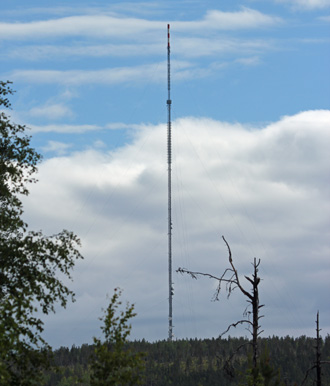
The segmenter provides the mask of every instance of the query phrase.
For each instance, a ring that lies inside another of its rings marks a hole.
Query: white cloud
[[[60,156],[66,154],[69,148],[73,146],[70,144],[65,143],[56,141],[48,141],[48,143],[46,146],[42,147],[42,150],[45,152],[53,152]]]
[[[120,38],[134,37],[137,40],[143,40],[146,34],[152,34],[156,31],[162,31],[166,28],[167,22],[163,21],[154,21],[143,19],[122,17],[118,17],[103,15],[83,15],[79,16],[72,16],[56,19],[29,22],[25,23],[0,23],[0,33],[1,39],[28,39],[35,38],[39,39],[65,37],[76,37],[80,36],[106,39],[115,37]],[[211,30],[228,30],[252,28],[258,28],[280,23],[280,18],[263,14],[259,11],[247,8],[243,8],[239,11],[235,12],[225,12],[217,10],[208,11],[204,17],[200,20],[192,21],[176,21],[172,22],[173,27],[179,31],[196,31],[201,30],[204,32]]]
[[[61,119],[67,117],[72,117],[73,115],[72,111],[67,106],[60,104],[48,104],[46,105],[32,108],[29,112],[29,114],[33,117],[40,117],[47,118],[52,120],[57,119]]]
[[[32,124],[31,124],[26,125],[31,129],[32,133],[48,132],[65,133],[83,133],[89,131],[93,131],[102,129],[102,127],[101,126],[93,125],[78,125],[58,124],[42,125],[40,126]]]
[[[281,22],[281,18],[273,16],[266,15],[256,10],[251,9],[243,7],[239,12],[225,12],[217,10],[212,10],[208,11],[203,21],[197,22],[174,22],[173,24],[174,28],[180,27],[185,29],[187,24],[191,23],[192,28],[202,28],[208,30],[213,29],[217,29],[232,30],[246,28],[258,28],[266,26],[273,25],[277,24]]]
[[[96,140],[98,141],[94,141],[93,146],[96,148],[100,148],[98,149],[105,148],[106,148],[106,144],[102,141],[100,140]]]
[[[176,55],[182,55],[186,57],[191,57],[216,56],[234,53],[237,54],[263,52],[268,50],[273,47],[273,43],[261,40],[254,40],[236,39],[225,37],[219,38],[217,35],[215,38],[209,37],[206,38],[202,37],[193,37],[179,38],[175,40],[175,44],[172,52]]]
[[[102,126],[90,124],[61,124],[63,123],[53,124],[38,125],[32,124],[26,124],[27,128],[30,129],[32,134],[43,133],[51,133],[74,134],[79,134],[86,133],[91,131],[112,130],[124,130],[133,129],[138,130],[146,126],[142,124],[127,124],[119,122],[114,122]],[[16,115],[14,121],[23,124],[21,118]]]
[[[94,84],[119,84],[121,83],[129,85],[136,84],[143,84],[143,82],[154,83],[160,83],[165,81],[166,77],[166,62],[149,64],[132,67],[123,67],[95,70],[68,70],[64,71],[56,70],[21,70],[13,71],[10,75],[10,79],[17,81],[22,81],[37,84],[60,84],[66,86],[74,86]],[[193,78],[199,78],[207,76],[213,73],[216,69],[212,67],[212,63],[209,68],[202,68],[195,64],[184,61],[172,61],[172,78],[179,80]]]
[[[6,55],[11,58],[23,58],[26,60],[37,61],[52,58],[75,57],[93,57],[97,58],[106,57],[124,57],[139,56],[164,55],[164,46],[163,41],[155,42],[148,41],[147,43],[115,44],[96,44],[62,45],[32,45],[14,48],[10,47]],[[175,40],[172,51],[175,56],[192,57],[199,57],[221,55],[233,53],[248,53],[263,52],[272,48],[273,43],[261,40],[257,40],[235,39],[227,37],[196,37],[192,36],[182,37],[178,36]]]
[[[275,0],[278,2],[291,4],[294,8],[306,9],[304,10],[322,9],[330,7],[330,0]]]
[[[93,70],[15,70],[8,77],[16,82],[24,82],[36,84],[58,84],[66,86],[75,86],[95,84],[102,85],[106,84],[110,85],[123,84],[131,86],[136,84],[155,83],[157,84],[166,82],[166,62],[148,64],[129,67],[122,67]],[[174,81],[203,78],[211,76],[217,73],[230,65],[234,65],[238,63],[249,66],[261,63],[256,55],[251,57],[240,58],[233,60],[229,60],[217,62],[210,62],[207,66],[188,61],[171,60],[171,76]]]
[[[35,61],[52,57],[70,57],[74,56],[79,57],[83,56],[100,58],[109,56],[114,57],[122,57],[160,54],[164,49],[162,45],[154,43],[144,44],[93,44],[95,45],[87,44],[80,44],[78,45],[35,45],[20,47],[15,47],[14,49],[10,49],[7,55],[12,58],[23,58],[27,60]]]
[[[293,116],[287,116],[263,128],[254,128],[201,118],[183,118],[173,122],[173,265],[219,274],[227,267],[227,252],[220,235],[225,235],[231,246],[235,262],[242,275],[250,272],[250,263],[254,256],[261,258],[261,301],[266,304],[263,326],[266,336],[275,333],[284,335],[309,333],[314,328],[312,315],[319,309],[322,315],[322,333],[330,333],[330,317],[328,303],[330,265],[328,260],[329,250],[329,183],[330,111],[304,111]],[[87,342],[94,335],[98,334],[98,315],[105,301],[105,294],[118,285],[125,289],[125,297],[136,304],[138,316],[133,324],[133,337],[163,340],[167,335],[167,192],[166,125],[140,125],[131,143],[111,152],[92,150],[46,160],[40,167],[39,183],[31,187],[31,195],[25,200],[26,218],[32,227],[53,233],[63,228],[72,229],[82,238],[85,261],[78,264],[74,276],[74,289],[78,297],[78,303],[56,316],[57,325],[46,333],[52,343],[69,345]],[[176,337],[217,336],[230,323],[241,317],[246,302],[237,294],[228,302],[224,295],[219,303],[210,303],[214,286],[211,281],[194,281],[174,274],[175,287],[174,306],[175,333]],[[75,331],[79,323],[81,330]]]
[[[235,62],[248,66],[252,66],[259,65],[260,63],[260,58],[257,56],[253,56],[249,57],[245,57],[236,59]]]
[[[10,77],[16,81],[21,81],[37,83],[44,83],[48,84],[57,83],[67,86],[85,84],[111,84],[139,82],[146,80],[159,82],[159,81],[163,80],[158,78],[162,72],[165,77],[165,63],[157,64],[113,68],[97,70],[68,70],[64,71],[56,70],[18,70],[11,73]]]

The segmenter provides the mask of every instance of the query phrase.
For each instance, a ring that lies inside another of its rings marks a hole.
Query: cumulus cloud
[[[328,260],[329,250],[329,183],[330,111],[304,111],[261,128],[191,117],[176,120],[173,125],[173,267],[182,266],[219,275],[227,268],[227,252],[220,235],[225,235],[231,246],[235,263],[242,275],[250,273],[254,255],[261,259],[261,301],[266,304],[263,323],[265,334],[314,334],[315,313],[319,308],[322,316],[322,333],[330,333],[330,317],[328,303],[330,265]],[[49,320],[47,338],[55,345],[87,342],[98,333],[98,318],[107,293],[117,286],[124,288],[127,299],[135,303],[138,315],[133,324],[133,337],[153,340],[167,338],[167,197],[166,125],[139,125],[130,144],[109,152],[96,146],[88,150],[48,159],[40,166],[39,183],[31,188],[31,194],[25,201],[26,219],[32,227],[53,233],[65,227],[73,230],[82,238],[85,260],[76,267],[73,286],[78,298],[77,303]],[[232,322],[240,318],[246,303],[238,293],[229,302],[224,295],[219,303],[210,302],[215,285],[209,280],[194,281],[174,274],[174,331],[177,338],[217,336]]]

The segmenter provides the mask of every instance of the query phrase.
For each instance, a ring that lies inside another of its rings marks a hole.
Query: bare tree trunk
[[[227,268],[224,272],[221,277],[217,277],[211,274],[191,271],[184,268],[178,268],[177,272],[189,274],[192,278],[197,279],[198,276],[205,276],[214,279],[218,281],[218,286],[214,295],[214,300],[219,300],[219,296],[221,291],[221,285],[225,283],[229,298],[234,289],[238,288],[247,299],[248,303],[250,303],[252,308],[251,312],[246,312],[242,315],[249,315],[252,313],[252,322],[249,317],[248,317],[228,326],[227,330],[220,335],[221,337],[228,332],[230,328],[242,324],[246,324],[249,326],[249,330],[252,336],[252,340],[253,356],[253,364],[254,374],[257,374],[259,352],[258,354],[258,337],[264,331],[260,331],[259,319],[263,316],[259,316],[259,309],[264,306],[259,304],[259,296],[258,287],[261,279],[258,276],[258,268],[260,264],[260,258],[258,261],[254,257],[253,268],[253,273],[251,277],[245,276],[245,279],[251,283],[252,287],[252,291],[250,292],[243,287],[239,279],[238,273],[234,264],[230,247],[223,235],[222,237],[227,247],[229,256],[229,261],[231,268]],[[241,345],[238,349],[242,347]]]
[[[317,312],[317,316],[316,325],[317,325],[316,330],[317,335],[316,342],[316,366],[317,380],[316,384],[317,386],[321,386],[322,382],[321,381],[321,361],[320,342],[320,338],[319,331],[320,333],[319,324],[319,312]]]
[[[317,312],[316,329],[316,347],[315,345],[316,353],[316,360],[313,365],[313,366],[308,369],[305,374],[305,376],[302,383],[300,384],[303,386],[306,381],[308,377],[310,372],[314,369],[316,369],[316,384],[317,386],[321,386],[322,384],[322,365],[326,365],[325,364],[329,365],[330,361],[322,361],[321,358],[321,346],[320,348],[321,342],[320,333],[321,329],[319,327],[319,312]]]
[[[259,316],[259,309],[264,306],[259,304],[259,296],[258,287],[260,282],[260,278],[258,276],[258,267],[260,263],[260,260],[257,262],[256,258],[254,258],[254,262],[253,264],[254,270],[252,278],[245,276],[245,277],[252,285],[252,294],[249,298],[248,302],[252,305],[252,315],[253,319],[252,324],[252,336],[253,358],[253,368],[256,369],[258,365],[258,355],[259,357],[258,348],[258,336],[263,332],[258,330],[260,329],[259,321],[262,316]]]
[[[259,321],[259,302],[258,285],[260,281],[260,280],[257,275],[258,269],[257,270],[256,258],[254,258],[254,264],[253,285],[253,297],[252,301],[253,319],[253,364],[254,368],[257,368],[258,358],[258,344],[257,337],[258,339]]]

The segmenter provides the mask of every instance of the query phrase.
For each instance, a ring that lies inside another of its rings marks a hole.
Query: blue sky
[[[88,343],[99,333],[98,317],[114,287],[121,286],[128,301],[135,302],[138,315],[133,324],[133,337],[154,340],[167,338],[167,176],[166,172],[167,22],[171,24],[171,43],[173,142],[173,265],[220,274],[227,266],[227,254],[220,235],[227,237],[241,274],[249,274],[254,256],[261,258],[263,283],[261,299],[265,304],[264,335],[313,335],[315,315],[319,309],[323,334],[330,333],[329,292],[329,212],[330,78],[330,0],[191,1],[119,2],[106,5],[102,2],[3,1],[0,19],[0,79],[13,81],[12,120],[31,127],[32,143],[45,157],[39,169],[39,182],[25,201],[25,216],[32,229],[41,229],[51,234],[65,228],[74,230],[82,239],[84,260],[76,266],[72,286],[77,295],[77,302],[47,318],[45,336],[55,346]],[[209,281],[193,281],[175,274],[174,333],[177,338],[218,336],[231,323],[240,318],[245,302],[238,293],[228,302],[224,293],[220,303],[209,302],[216,284]],[[245,335],[246,331],[237,329],[234,334]]]

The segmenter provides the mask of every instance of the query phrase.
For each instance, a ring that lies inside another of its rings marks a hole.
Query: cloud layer
[[[275,1],[283,3],[287,3],[289,4],[295,8],[297,8],[305,10],[309,10],[320,9],[329,8],[330,6],[330,1],[328,0],[277,0]]]
[[[125,38],[134,36],[136,40],[141,40],[146,33],[152,33],[163,30],[164,26],[168,21],[154,21],[143,19],[114,16],[100,15],[91,15],[73,16],[42,21],[36,21],[24,23],[0,23],[0,31],[1,39],[28,39],[32,38],[43,39],[47,39],[55,37],[74,37],[81,36],[106,39],[110,37]],[[243,8],[239,11],[235,12],[225,12],[217,10],[208,11],[204,17],[200,20],[194,21],[175,21],[171,24],[179,31],[198,31],[203,30],[204,32],[212,30],[228,30],[258,28],[270,25],[276,24],[280,22],[280,18],[264,14],[256,10],[247,8]]]
[[[259,128],[201,118],[189,117],[173,121],[173,265],[220,275],[228,266],[226,248],[221,239],[224,234],[232,248],[234,260],[241,275],[250,274],[253,257],[261,258],[261,302],[266,304],[263,325],[266,336],[273,334],[288,335],[313,334],[315,314],[320,309],[323,334],[330,333],[329,294],[329,217],[329,183],[330,111],[321,110],[302,112]],[[167,195],[166,124],[136,126],[132,142],[113,151],[96,148],[48,159],[40,166],[39,183],[31,188],[31,193],[25,203],[25,215],[32,228],[54,233],[64,227],[75,231],[82,239],[85,260],[76,266],[73,285],[78,301],[66,310],[48,318],[46,336],[54,345],[90,342],[93,335],[98,335],[98,316],[106,303],[105,296],[117,286],[123,287],[126,299],[135,303],[138,316],[133,324],[133,337],[152,340],[165,339],[167,335]],[[174,331],[177,338],[217,336],[231,323],[240,318],[245,307],[245,301],[237,292],[228,302],[224,293],[219,303],[210,302],[216,284],[207,279],[196,281],[174,274]],[[59,147],[58,143],[49,143],[49,150]],[[60,143],[61,150],[69,150]],[[247,331],[236,331],[244,335]]]

